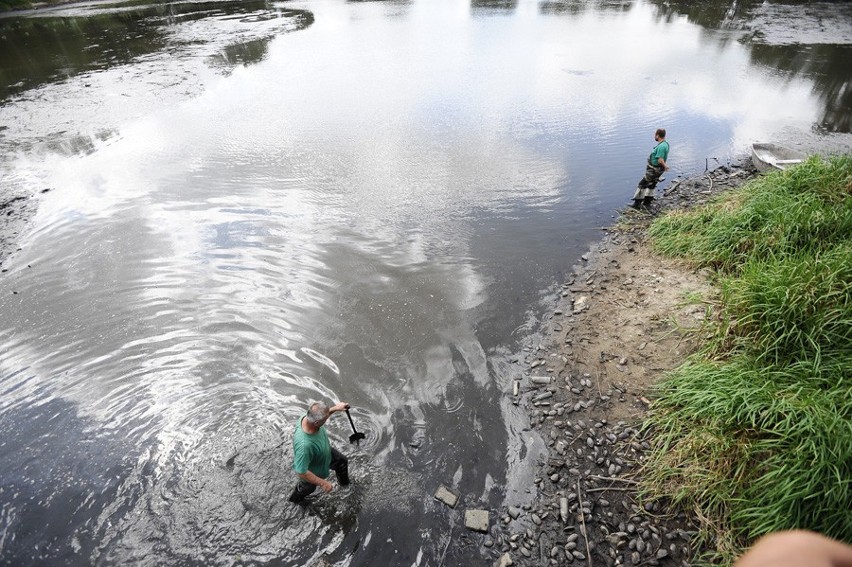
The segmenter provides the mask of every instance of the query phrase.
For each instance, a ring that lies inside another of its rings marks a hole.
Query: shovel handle
[[[353,430],[353,432],[357,434],[358,433],[355,427],[354,423],[352,419],[349,411],[349,407],[347,406],[345,410],[351,426]]]

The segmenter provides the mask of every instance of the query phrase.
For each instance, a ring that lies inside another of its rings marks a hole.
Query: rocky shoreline
[[[685,511],[669,509],[666,502],[644,499],[638,492],[642,461],[649,444],[640,428],[654,384],[665,371],[678,367],[700,342],[702,325],[712,315],[714,291],[706,271],[697,272],[678,262],[655,255],[646,243],[645,232],[653,216],[667,210],[700,205],[722,191],[739,186],[757,174],[747,159],[674,182],[660,195],[650,211],[625,210],[619,222],[587,253],[560,290],[556,308],[544,326],[542,344],[527,348],[523,378],[515,382],[515,402],[528,410],[530,422],[549,445],[548,459],[538,465],[533,506],[501,510],[482,543],[495,565],[541,566],[546,565],[689,565],[697,550],[692,545],[698,530],[697,518]]]

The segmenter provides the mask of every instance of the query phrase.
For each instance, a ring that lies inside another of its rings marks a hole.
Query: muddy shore
[[[642,499],[638,493],[639,471],[648,443],[640,429],[655,384],[664,372],[680,365],[702,340],[701,327],[712,313],[714,292],[708,271],[696,271],[676,261],[655,255],[645,239],[646,229],[655,216],[667,210],[700,205],[722,191],[737,187],[757,174],[747,160],[741,161],[671,183],[658,197],[651,211],[639,212],[626,208],[615,227],[593,246],[558,291],[557,306],[543,327],[541,344],[528,346],[515,402],[528,410],[531,424],[549,445],[549,457],[538,465],[533,507],[502,509],[482,544],[497,565],[689,565],[696,552],[691,543],[699,527],[696,519],[684,511],[669,509],[665,502]]]

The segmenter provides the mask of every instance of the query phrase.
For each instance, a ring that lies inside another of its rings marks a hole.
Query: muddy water
[[[806,45],[784,23],[784,6],[716,3],[695,14],[675,3],[486,1],[318,2],[77,5],[0,19],[0,179],[5,195],[37,195],[38,209],[0,279],[0,552],[12,564],[305,564],[324,554],[343,565],[477,564],[486,550],[461,527],[461,509],[525,503],[543,442],[531,435],[509,396],[556,284],[631,194],[658,125],[668,127],[674,176],[738,157],[755,140],[781,141],[806,150],[849,151],[850,20],[846,5],[810,6],[795,28],[808,31]],[[354,486],[318,498],[306,511],[289,506],[291,431],[310,399],[347,400],[366,441],[348,446],[349,424],[338,415],[327,424],[334,443],[350,455]],[[463,494],[459,510],[448,510],[430,497],[441,482]]]

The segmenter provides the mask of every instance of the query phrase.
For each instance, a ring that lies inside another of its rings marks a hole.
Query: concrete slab
[[[441,484],[434,495],[435,499],[436,499],[444,503],[453,509],[455,507],[459,499],[458,495],[451,491],[447,488]]]
[[[485,533],[488,531],[489,523],[489,514],[487,510],[465,510],[465,527],[469,529]]]

